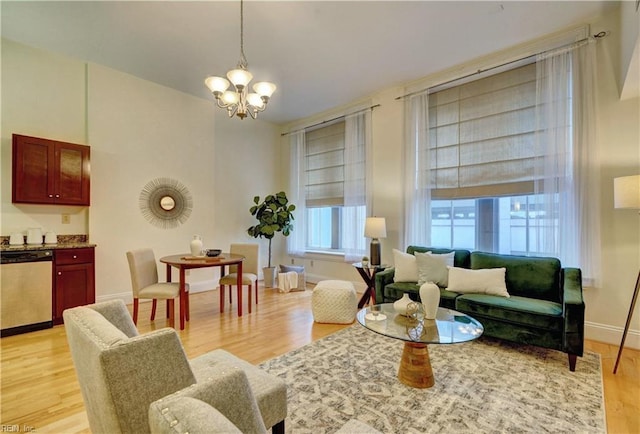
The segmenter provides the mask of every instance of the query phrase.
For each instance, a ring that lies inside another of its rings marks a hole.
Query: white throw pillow
[[[448,280],[449,280],[447,290],[460,293],[482,293],[506,297],[510,297],[507,290],[505,280],[506,268],[482,269],[473,270],[455,267],[448,267],[449,271]]]
[[[448,283],[448,270],[447,266],[453,266],[455,252],[444,254],[435,254],[431,252],[422,253],[420,252],[415,252],[418,274],[418,286],[428,282],[434,283],[441,287],[447,287]]]
[[[415,256],[393,248],[394,264],[395,269],[394,274],[394,282],[418,282],[418,273],[416,260]]]

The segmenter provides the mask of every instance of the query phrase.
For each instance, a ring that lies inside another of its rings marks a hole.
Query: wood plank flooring
[[[17,425],[21,432],[35,430],[40,433],[90,433],[81,396],[69,351],[63,325],[50,329],[1,339],[1,367],[0,431],[9,431]],[[275,289],[260,289],[260,304],[253,307],[253,314],[246,314],[241,319],[236,316],[235,296],[233,305],[227,305],[224,313],[219,313],[217,291],[209,291],[191,295],[191,318],[184,330],[179,332],[188,357],[192,358],[217,348],[222,348],[256,364],[285,353],[346,327],[343,325],[314,324],[310,309],[311,291],[282,294]],[[618,350],[617,346],[587,340],[585,349],[601,354],[602,360],[608,433],[640,433],[640,352],[626,348],[617,374],[613,376],[612,371]],[[150,323],[149,316],[151,303],[141,303],[138,327],[141,333],[168,326],[168,321],[164,319],[164,303],[158,303],[158,312],[155,323]],[[580,370],[580,358],[576,367]]]

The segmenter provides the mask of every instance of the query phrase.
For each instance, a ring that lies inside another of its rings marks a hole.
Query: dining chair
[[[248,285],[248,310],[251,314],[252,306],[252,285],[255,289],[255,303],[258,304],[258,275],[259,253],[259,245],[251,243],[238,243],[230,245],[230,253],[245,256],[242,266],[242,286]],[[231,305],[232,299],[232,286],[237,285],[237,265],[231,265],[229,273],[221,277],[219,282],[220,286],[220,312],[224,312],[225,294],[225,286],[229,285],[229,302]],[[237,290],[239,301],[242,288],[240,286]]]
[[[137,324],[138,311],[139,305],[139,299],[152,299],[152,304],[151,321],[155,321],[156,308],[158,299],[162,299],[166,300],[166,304],[167,318],[169,318],[170,326],[174,328],[175,314],[175,298],[179,296],[179,283],[159,282],[157,266],[153,250],[148,248],[134,250],[126,252],[131,276],[133,296],[133,323]],[[186,320],[189,320],[189,300],[188,295],[189,289],[189,285],[185,283],[185,305],[186,309],[185,316]]]

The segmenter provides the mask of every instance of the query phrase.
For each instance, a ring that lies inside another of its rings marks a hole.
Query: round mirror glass
[[[163,210],[168,211],[170,211],[174,209],[175,205],[175,200],[170,196],[163,196],[160,200],[160,206]]]

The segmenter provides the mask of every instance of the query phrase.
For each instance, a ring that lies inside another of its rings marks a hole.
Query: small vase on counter
[[[192,256],[202,256],[203,244],[202,239],[199,235],[195,235],[194,234],[193,239],[190,243],[190,249]]]

